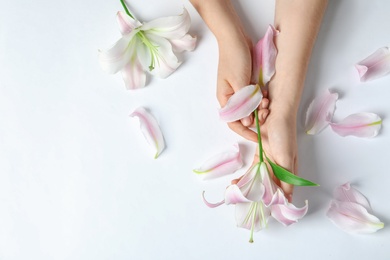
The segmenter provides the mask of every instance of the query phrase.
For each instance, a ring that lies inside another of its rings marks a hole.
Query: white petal
[[[356,64],[356,68],[359,73],[360,79],[362,82],[376,79],[384,76],[390,73],[390,51],[389,47],[384,47],[379,49],[365,59]]]
[[[144,71],[140,63],[137,59],[134,59],[134,61],[127,64],[121,71],[121,73],[127,89],[132,90],[144,87],[145,85],[146,80],[146,76]]]
[[[129,34],[125,35],[114,44],[114,46],[107,50],[99,50],[99,60],[101,67],[105,72],[109,73],[114,74],[121,70],[126,64],[130,62],[130,58],[133,56],[134,48],[132,48],[132,45],[135,44],[135,40],[134,36],[136,33],[135,29]]]
[[[351,202],[359,204],[366,208],[369,212],[371,209],[369,202],[365,196],[360,192],[353,187],[351,187],[350,183],[346,183],[342,185],[341,185],[335,189],[334,194],[334,199],[339,201],[346,202]]]
[[[218,154],[212,157],[203,163],[199,168],[194,170],[195,173],[202,175],[204,180],[209,179],[220,177],[228,174],[232,174],[243,166],[243,164],[240,153],[238,143],[235,146],[235,151],[230,151]]]
[[[184,8],[183,14],[178,16],[173,16],[161,18],[156,19],[146,23],[140,29],[168,39],[179,39],[183,37],[188,31],[190,27],[191,21],[188,11]]]
[[[133,30],[138,27],[142,25],[139,21],[135,20],[125,13],[120,11],[117,14],[117,20],[121,34],[123,35],[128,34]]]
[[[298,208],[291,203],[289,203],[280,189],[278,189],[275,194],[270,204],[271,210],[271,214],[277,221],[286,226],[290,225],[294,223],[298,222],[299,219],[303,218],[306,214],[308,210],[308,204],[306,200],[305,205],[305,206],[301,208]]]
[[[346,136],[350,135],[358,137],[367,138],[371,138],[377,136],[381,127],[382,121],[380,117],[376,114],[372,113],[359,113],[350,115],[342,120],[341,122],[337,123],[329,123],[334,132],[342,136]]]
[[[328,211],[327,212],[327,216],[336,226],[344,231],[352,233],[373,233],[380,229],[384,228],[384,224],[376,217],[368,212],[364,207],[359,204],[351,202],[342,202],[333,200]]]
[[[236,222],[238,227],[244,228],[249,230],[253,229],[255,232],[259,231],[264,227],[265,227],[270,214],[269,210],[261,203],[257,202],[253,202],[249,203],[241,203],[237,204],[235,209],[236,215]]]
[[[231,122],[239,120],[250,115],[259,105],[262,99],[262,94],[260,90],[260,85],[249,85],[234,93],[229,99],[227,103],[224,107],[219,110],[219,114],[221,119],[226,122]]]
[[[192,36],[188,34],[187,34],[182,37],[183,38],[177,39],[171,39],[169,40],[172,46],[174,52],[192,51],[195,49],[197,38]]]
[[[269,206],[276,191],[276,186],[274,182],[271,178],[266,164],[263,161],[260,166],[260,171],[262,179],[262,182],[264,186],[264,193],[262,198],[265,205],[268,206]]]
[[[328,89],[325,94],[314,99],[311,103],[307,111],[305,125],[306,133],[312,135],[316,134],[322,131],[328,125],[332,118],[335,110],[336,102],[338,98],[338,93],[330,93]]]
[[[144,136],[147,141],[156,151],[154,159],[155,158],[157,158],[161,153],[165,147],[165,144],[163,136],[160,128],[155,118],[148,112],[142,107],[138,107],[132,114],[129,115],[132,117],[138,117],[140,121],[141,130]]]
[[[236,185],[229,185],[225,192],[225,199],[224,201],[227,205],[232,204],[244,203],[251,202],[251,201],[246,198],[242,193],[238,186]]]
[[[260,171],[260,164],[258,163],[251,167],[242,177],[237,184],[237,185],[240,189],[242,193],[248,200],[253,201],[261,201],[264,195],[265,189],[265,188],[262,182],[262,179]]]

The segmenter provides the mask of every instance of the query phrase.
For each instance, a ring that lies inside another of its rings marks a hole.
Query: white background
[[[255,244],[248,243],[249,231],[235,227],[234,206],[224,206],[214,209],[206,208],[201,199],[201,192],[206,189],[208,200],[218,201],[232,178],[242,175],[250,165],[255,146],[232,133],[218,118],[215,90],[218,53],[215,39],[189,2],[180,0],[152,0],[134,1],[129,5],[140,20],[146,21],[162,16],[181,14],[184,5],[192,16],[191,33],[198,36],[199,42],[196,51],[182,55],[183,65],[168,79],[149,78],[147,88],[132,92],[125,89],[120,75],[107,75],[99,68],[96,50],[108,47],[120,37],[115,18],[116,12],[122,9],[119,1],[88,0],[80,1],[8,1],[0,0],[0,259],[295,259],[390,259],[390,230],[386,227],[373,235],[350,235],[336,228],[325,215],[334,187],[349,181],[370,199],[374,213],[387,225],[390,220],[389,123],[390,76],[363,85],[359,80],[353,65],[380,47],[389,45],[390,2],[358,0],[330,1],[312,58],[299,114],[299,174],[322,185],[317,188],[295,188],[294,203],[300,207],[309,199],[309,213],[298,223],[287,228],[272,220],[267,229],[255,234]],[[303,132],[304,113],[311,100],[328,88],[341,94],[335,115],[337,121],[355,112],[376,112],[385,120],[379,136],[370,140],[337,136],[329,128],[317,136],[306,136]],[[246,165],[234,175],[207,182],[200,180],[191,170],[209,157],[230,148],[236,141],[241,145]],[[264,34],[268,24],[273,23],[274,1],[242,0],[235,4],[254,42]],[[144,106],[158,119],[168,147],[156,161],[140,132],[138,120],[127,117],[137,106]]]

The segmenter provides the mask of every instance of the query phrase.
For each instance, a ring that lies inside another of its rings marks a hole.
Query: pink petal
[[[338,98],[338,93],[330,93],[328,89],[325,94],[314,99],[311,103],[307,111],[306,118],[305,126],[307,134],[314,135],[322,131],[328,125],[332,118],[334,113],[335,109],[336,102]]]
[[[107,50],[99,50],[99,61],[102,69],[107,73],[114,74],[121,70],[126,64],[130,62],[130,58],[134,55],[134,48],[132,48],[135,39],[132,39],[138,31],[134,30],[129,34],[125,35],[114,44],[114,46]]]
[[[382,47],[362,61],[355,65],[360,77],[360,81],[364,82],[365,81],[373,80],[384,76],[390,73],[390,52],[389,47]]]
[[[248,200],[253,201],[261,201],[264,195],[265,189],[265,188],[262,182],[262,179],[260,171],[260,164],[258,163],[254,165],[242,176],[242,177],[237,184],[242,193]]]
[[[308,204],[306,200],[306,204],[304,207],[300,208],[295,207],[292,203],[289,203],[280,189],[278,189],[274,196],[274,197],[271,203],[271,215],[279,222],[286,226],[288,226],[294,223],[298,222],[299,219],[303,218],[306,214],[308,210]]]
[[[146,23],[140,29],[146,32],[155,34],[157,36],[163,37],[169,39],[179,39],[183,37],[188,31],[190,27],[191,21],[190,15],[189,15],[188,11],[184,8],[182,15],[165,17],[156,19]]]
[[[117,14],[117,20],[121,34],[123,35],[128,34],[133,30],[138,27],[142,25],[139,21],[135,20],[125,13],[120,11]]]
[[[354,233],[373,233],[380,229],[384,228],[384,224],[378,218],[371,214],[361,205],[356,203],[350,202],[342,202],[333,200],[328,211],[327,212],[327,216],[336,226],[344,231]]]
[[[264,86],[270,81],[275,72],[275,62],[277,54],[277,50],[274,43],[274,37],[279,33],[271,24],[267,30],[265,36],[255,45],[253,53],[253,65],[252,82],[257,82],[259,85]],[[262,76],[262,82],[258,82],[259,76],[260,72]]]
[[[371,208],[369,202],[365,196],[360,192],[351,186],[350,183],[346,183],[342,185],[341,185],[335,189],[334,194],[334,199],[343,202],[351,202],[359,204],[365,208],[369,211]]]
[[[171,39],[169,40],[172,46],[174,52],[178,52],[188,51],[192,51],[195,49],[197,38],[192,36],[188,34],[187,34],[182,37],[183,38],[177,39]]]
[[[233,122],[248,116],[258,107],[262,99],[262,94],[260,90],[260,85],[248,85],[233,94],[229,99],[226,105],[222,108],[219,111],[220,118],[226,122]]]
[[[227,205],[232,204],[243,203],[252,202],[246,198],[242,193],[238,186],[236,185],[229,185],[225,192],[225,202]]]
[[[358,114],[353,114],[345,118],[339,123],[329,123],[334,132],[342,136],[346,136],[350,135],[358,137],[369,138],[375,137],[379,132],[381,128],[382,121],[380,117],[376,114],[372,113],[356,113]]]
[[[165,147],[164,139],[162,133],[158,124],[155,118],[148,112],[142,107],[138,107],[132,114],[129,115],[132,117],[138,117],[140,121],[140,124],[141,130],[144,136],[147,141],[156,151],[154,159],[155,158],[157,158],[161,153]]]
[[[260,231],[264,226],[265,228],[270,213],[268,209],[260,202],[252,202],[250,203],[241,203],[237,204],[235,210],[236,214],[236,222],[238,227],[244,228],[250,230],[253,228],[254,232]]]
[[[171,43],[166,39],[156,35],[148,33],[144,33],[145,37],[147,37],[152,45],[157,49],[155,49],[156,53],[151,56],[150,51],[147,51],[141,60],[145,70],[149,70],[151,74],[152,74],[161,78],[166,78],[176,70],[181,64],[178,60],[176,56],[173,52]],[[149,66],[152,59],[155,59],[154,69],[150,70]]]
[[[204,195],[205,193],[205,191],[203,191],[202,196],[204,202],[208,207],[213,208],[217,207],[225,203],[225,201],[224,200],[220,202],[216,203],[211,203],[206,200]]]
[[[266,164],[263,161],[260,166],[260,171],[262,178],[262,182],[264,186],[265,189],[264,194],[262,198],[265,205],[268,206],[271,202],[276,190],[276,187],[274,182],[271,178]]]
[[[144,87],[145,85],[146,80],[146,76],[141,64],[136,56],[135,56],[133,57],[132,57],[130,62],[121,70],[121,73],[127,89],[132,90]]]
[[[218,154],[212,157],[202,164],[199,168],[194,170],[195,173],[202,175],[204,180],[209,179],[220,177],[228,174],[232,174],[243,166],[243,164],[240,153],[238,143],[235,146],[235,151],[231,151]]]

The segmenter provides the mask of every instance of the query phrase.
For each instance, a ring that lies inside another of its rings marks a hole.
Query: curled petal
[[[262,182],[265,188],[264,193],[262,198],[265,205],[268,206],[271,202],[276,190],[276,187],[274,182],[271,178],[269,174],[269,172],[267,166],[263,161],[260,166],[260,171],[262,179]]]
[[[236,170],[240,169],[243,165],[240,152],[239,147],[236,143],[235,147],[236,151],[225,152],[214,156],[209,159],[205,162],[203,164],[200,168],[194,170],[195,173],[202,175],[204,179],[210,179],[220,177],[225,175],[234,173]]]
[[[271,215],[279,222],[286,226],[288,226],[292,224],[297,222],[297,221],[305,216],[308,210],[308,204],[306,200],[305,202],[305,206],[301,208],[299,208],[295,207],[292,203],[289,203],[280,189],[278,189],[275,194],[270,205],[271,207]]]
[[[146,23],[140,29],[168,39],[179,39],[183,37],[188,31],[190,27],[191,21],[190,16],[188,12],[184,7],[183,14],[177,16],[173,16],[161,18],[156,19]]]
[[[344,202],[332,200],[329,210],[327,212],[327,216],[336,226],[344,231],[352,233],[373,233],[380,229],[384,228],[384,224],[378,218],[371,214],[361,205],[356,203],[350,202]]]
[[[252,82],[258,82],[259,85],[264,86],[270,81],[275,72],[275,62],[277,54],[277,50],[274,43],[274,37],[279,33],[271,24],[267,30],[265,36],[255,45],[253,53],[253,71],[252,76],[253,74]]]
[[[307,134],[314,135],[322,131],[328,125],[332,118],[334,113],[335,109],[336,102],[338,98],[338,93],[330,93],[328,89],[325,94],[314,99],[307,110],[305,126]]]
[[[253,202],[249,203],[241,203],[237,204],[235,210],[236,220],[237,226],[245,229],[252,230],[256,232],[261,230],[262,228],[266,226],[268,218],[270,214],[268,209],[260,202]]]
[[[107,50],[99,50],[99,61],[102,69],[107,73],[114,74],[121,70],[130,60],[134,53],[134,48],[131,46],[136,43],[134,37],[136,33],[136,30],[134,30],[129,34],[125,35],[114,44],[114,46]]]
[[[369,138],[375,137],[379,132],[381,128],[382,121],[380,117],[376,114],[372,113],[359,113],[350,115],[342,120],[341,122],[337,123],[329,123],[334,132],[342,136],[346,136],[350,135],[358,137]]]
[[[220,202],[215,203],[211,203],[206,200],[204,195],[205,193],[205,191],[203,191],[202,196],[204,202],[208,207],[213,208],[217,207],[225,203],[225,201],[224,200]]]
[[[140,22],[130,17],[130,16],[123,12],[119,11],[117,14],[117,20],[121,34],[123,35],[128,34],[133,30],[138,27],[142,25]]]
[[[195,49],[197,38],[192,36],[188,34],[187,34],[182,37],[183,38],[177,39],[171,39],[169,40],[172,46],[174,52],[175,52],[179,53],[185,51],[192,51]]]
[[[132,114],[129,115],[132,117],[138,117],[140,121],[141,130],[145,138],[150,145],[155,148],[156,152],[154,158],[157,158],[161,153],[165,147],[164,139],[162,133],[158,124],[155,118],[148,112],[142,107],[138,107]]]
[[[335,189],[334,194],[334,199],[343,202],[351,202],[359,204],[368,210],[372,210],[368,200],[367,199],[363,194],[351,186],[350,183],[346,183],[342,185],[341,185]]]
[[[152,74],[161,78],[166,78],[172,73],[180,66],[181,62],[179,62],[176,56],[173,52],[171,43],[166,39],[149,33],[145,33],[145,35],[150,41],[153,46],[153,51],[143,51],[144,55],[141,55],[142,59],[141,60],[145,70],[149,70]],[[154,68],[150,68],[149,62],[153,59],[154,61]]]
[[[233,122],[248,116],[258,107],[262,99],[262,94],[260,90],[260,85],[249,85],[234,93],[229,99],[226,105],[222,108],[219,111],[220,118],[226,122]]]
[[[372,54],[365,59],[361,61],[357,64],[355,66],[359,74],[361,83],[362,82],[377,79],[390,73],[390,52],[389,47],[382,47]]]
[[[225,192],[225,202],[227,205],[232,204],[243,203],[252,202],[246,198],[242,193],[238,186],[236,185],[229,185]]]
[[[242,177],[237,184],[237,185],[241,191],[241,192],[248,200],[253,201],[261,201],[264,195],[265,189],[265,188],[262,182],[260,171],[260,164],[258,163],[254,165],[242,176]]]

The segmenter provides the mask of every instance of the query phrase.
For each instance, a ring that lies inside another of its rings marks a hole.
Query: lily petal
[[[355,66],[359,74],[361,83],[362,82],[377,79],[390,73],[390,51],[389,47],[382,47],[372,54],[365,59],[361,61],[357,64]]]
[[[381,128],[382,121],[380,117],[376,114],[372,113],[359,113],[350,115],[342,120],[341,122],[337,123],[329,123],[334,132],[342,136],[346,136],[350,135],[358,137],[369,138],[375,137],[379,132]]]
[[[336,226],[344,231],[352,233],[373,233],[380,229],[384,228],[384,224],[378,218],[371,214],[361,205],[356,203],[350,202],[344,202],[332,200],[329,210],[327,212],[327,216]]]
[[[128,34],[133,30],[138,27],[142,25],[139,21],[135,20],[125,13],[121,11],[118,11],[117,16],[117,20],[121,34],[123,35]]]
[[[253,52],[253,65],[252,82],[257,82],[259,85],[264,86],[270,81],[275,72],[275,62],[277,54],[277,50],[274,42],[274,38],[279,32],[270,24],[265,35],[255,46]],[[258,82],[259,79],[263,82]],[[261,75],[259,78],[259,73]]]
[[[334,199],[339,201],[346,202],[351,202],[359,204],[368,210],[368,211],[371,210],[371,207],[368,200],[367,199],[362,193],[350,185],[350,183],[348,182],[336,188],[334,192]]]
[[[184,7],[183,14],[176,16],[172,16],[161,18],[156,19],[146,23],[141,27],[141,30],[150,33],[169,39],[179,39],[183,37],[188,31],[190,27],[191,21],[190,16],[188,12]]]
[[[242,177],[237,184],[242,193],[248,200],[253,201],[261,201],[264,195],[265,189],[265,188],[262,182],[260,170],[260,164],[258,163],[254,165],[242,176]]]
[[[298,222],[299,219],[303,218],[306,214],[308,210],[308,203],[309,202],[305,201],[305,206],[301,208],[298,208],[291,203],[289,203],[280,189],[278,189],[275,194],[273,199],[270,205],[271,205],[271,214],[277,221],[286,226],[288,226],[294,223]]]
[[[140,121],[141,130],[145,138],[150,145],[155,148],[156,152],[154,158],[157,158],[161,153],[165,147],[165,144],[163,136],[160,128],[155,118],[148,112],[142,107],[138,107],[132,114],[129,115],[132,117],[138,117]]]
[[[202,196],[204,202],[208,207],[213,208],[217,207],[225,203],[225,201],[224,200],[220,202],[215,203],[211,203],[206,200],[204,195],[205,193],[205,191],[203,191]]]
[[[228,174],[232,174],[243,166],[243,164],[240,153],[238,143],[235,146],[235,151],[231,151],[218,154],[212,157],[202,164],[199,168],[194,170],[195,173],[202,175],[204,180],[209,179],[220,177]]]
[[[276,188],[275,184],[271,178],[269,174],[269,172],[267,166],[263,161],[260,166],[260,171],[262,178],[262,182],[265,188],[264,193],[262,198],[265,205],[268,206],[269,206],[276,191]]]
[[[144,87],[145,85],[146,80],[146,76],[142,66],[138,59],[138,55],[134,53],[133,57],[130,58],[130,62],[127,64],[125,66],[121,71],[121,73],[127,89],[132,90]],[[135,43],[138,44],[140,43]]]
[[[229,99],[227,103],[224,107],[219,110],[219,114],[221,119],[226,122],[233,122],[248,116],[258,107],[262,99],[262,94],[260,90],[260,85],[249,85],[234,93]]]
[[[270,214],[269,210],[260,202],[252,202],[250,203],[240,203],[235,206],[236,220],[237,226],[245,229],[252,230],[256,232],[261,230],[262,228],[266,226],[267,221]]]
[[[177,39],[171,39],[169,40],[172,46],[174,52],[175,52],[179,53],[185,51],[192,51],[195,49],[197,38],[192,36],[188,34],[187,34],[182,37],[183,38]]]
[[[105,72],[109,73],[114,74],[121,70],[130,60],[134,53],[134,48],[131,48],[135,41],[134,37],[137,32],[138,31],[134,30],[130,33],[125,35],[114,44],[114,46],[107,50],[99,50],[99,60],[101,67]]]
[[[336,102],[338,98],[338,93],[330,93],[328,89],[325,94],[314,99],[311,103],[307,111],[306,118],[305,127],[306,129],[306,133],[310,135],[314,135],[322,131],[328,125],[332,118],[335,110]]]
[[[156,48],[153,54],[149,51],[143,56],[144,58],[140,61],[143,65],[145,70],[149,70],[151,74],[155,75],[161,78],[166,78],[172,73],[180,66],[181,62],[179,62],[176,56],[173,52],[171,43],[167,39],[157,36],[153,34],[145,33],[145,36],[149,39],[151,44]],[[150,70],[149,63],[152,58],[155,59],[154,69]]]
[[[225,204],[229,205],[230,204],[234,204],[252,202],[246,198],[242,193],[240,189],[237,185],[229,185],[225,192]]]

